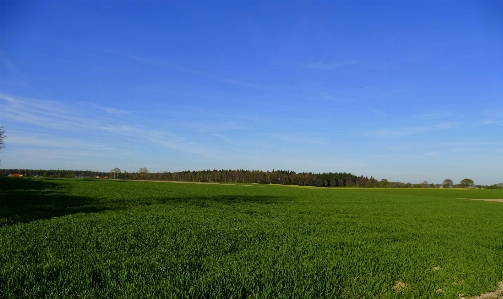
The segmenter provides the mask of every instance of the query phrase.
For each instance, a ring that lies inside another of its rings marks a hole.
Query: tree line
[[[56,178],[102,179],[141,180],[170,181],[179,181],[209,183],[240,183],[273,184],[325,187],[351,187],[374,188],[431,188],[470,187],[503,188],[503,184],[496,184],[489,186],[485,186],[475,185],[471,179],[463,179],[459,184],[455,184],[449,179],[444,180],[442,184],[431,184],[425,181],[419,184],[396,182],[390,182],[386,179],[377,180],[373,177],[359,176],[344,172],[315,173],[311,172],[302,172],[298,173],[293,171],[283,170],[262,171],[258,170],[245,170],[241,169],[235,170],[205,170],[199,171],[163,172],[149,172],[146,167],[142,167],[136,172],[121,171],[118,167],[106,172],[74,170],[43,170],[21,169],[0,169],[0,175],[19,174],[26,176],[38,176]]]
[[[86,170],[59,170],[61,169],[53,170],[48,170],[18,169],[0,169],[0,175],[2,176],[15,175],[13,174],[21,175],[27,177],[38,177],[61,178],[109,178],[109,172],[102,172]]]
[[[138,172],[121,172],[119,168],[115,168],[107,172],[88,171],[76,170],[43,170],[21,169],[0,169],[0,175],[6,176],[10,174],[16,174],[26,176],[38,176],[54,178],[84,178],[93,179],[98,178],[102,179],[143,180],[176,181],[218,183],[242,183],[275,184],[328,187],[375,187],[380,185],[381,182],[372,177],[361,176],[357,176],[350,173],[317,173],[307,172],[297,173],[293,171],[281,170],[266,171],[252,170],[212,170],[192,171],[170,172],[149,172],[146,167],[142,167]]]
[[[136,173],[122,173],[122,179],[143,179],[169,181],[183,181],[196,182],[219,183],[245,183],[268,184],[275,184],[324,187],[364,187],[370,184],[374,186],[379,182],[372,177],[361,176],[357,176],[350,173],[317,173],[307,172],[297,173],[293,171],[283,170],[264,171],[256,170],[212,170],[192,171],[172,172],[150,173],[144,168]]]

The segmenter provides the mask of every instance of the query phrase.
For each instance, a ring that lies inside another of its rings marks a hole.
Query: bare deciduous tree
[[[8,137],[5,135],[6,131],[5,131],[4,127],[0,127],[0,148],[1,150],[4,146],[4,138]]]
[[[114,179],[118,178],[120,175],[121,171],[120,169],[116,167],[116,168],[113,169],[109,172],[113,173],[113,175]]]
[[[145,179],[147,179],[148,169],[145,167],[141,167],[139,170],[140,178]]]
[[[0,148],[1,150],[4,146],[4,138],[8,137],[5,135],[6,131],[5,131],[4,127],[0,127]],[[0,161],[1,163],[1,159]]]

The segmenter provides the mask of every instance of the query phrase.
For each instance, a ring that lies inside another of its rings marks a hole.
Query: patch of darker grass
[[[175,197],[159,197],[151,199],[140,198],[132,199],[117,199],[105,202],[102,204],[108,208],[106,209],[123,210],[140,206],[160,205],[169,204],[181,204],[189,206],[195,206],[203,208],[218,206],[255,205],[253,206],[281,204],[281,203],[285,202],[285,198],[277,196],[251,195],[210,195],[206,196],[197,196]]]
[[[68,195],[63,181],[51,180],[45,180],[25,178],[12,178],[0,177],[0,226],[11,225],[18,223],[25,223],[37,220],[63,216],[78,213],[92,213],[104,210],[95,199],[79,196]]]

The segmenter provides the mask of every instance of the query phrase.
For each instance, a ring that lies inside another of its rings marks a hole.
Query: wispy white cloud
[[[498,152],[502,152],[503,145],[503,141],[501,142],[460,142],[442,143],[437,146],[445,151],[454,152],[476,152],[481,153]]]
[[[442,123],[422,126],[410,127],[389,129],[377,130],[373,131],[368,134],[373,137],[394,138],[408,136],[425,133],[434,131],[438,131],[451,129],[455,127],[458,123],[449,122],[445,122],[447,123]]]
[[[488,146],[503,145],[503,141],[498,141],[500,142],[454,142],[440,143],[439,146],[446,147],[459,147],[478,146]]]
[[[3,94],[0,94],[0,101],[5,102],[2,106],[3,114],[4,118],[8,119],[17,123],[27,125],[52,129],[63,133],[58,133],[62,136],[66,136],[70,132],[75,133],[74,136],[81,134],[87,136],[91,134],[110,134],[110,140],[118,138],[127,139],[131,143],[156,145],[184,152],[209,156],[215,156],[210,151],[208,146],[205,146],[178,134],[165,130],[158,130],[142,127],[141,124],[131,125],[114,118],[93,117],[94,113],[90,113],[89,116],[80,116],[76,108],[69,105],[64,105],[60,102],[39,100]]]
[[[432,112],[424,113],[412,116],[412,118],[421,121],[438,121],[452,118],[453,115],[452,112],[446,111],[434,111],[436,112]]]
[[[238,86],[256,89],[264,90],[269,88],[262,85],[233,78],[225,77],[220,76],[213,74],[200,70],[179,65],[174,63],[163,60],[157,59],[146,58],[108,49],[103,49],[100,51],[104,52],[125,58],[125,59],[146,65],[150,67],[161,68],[166,68],[178,71],[183,73],[190,74],[220,82]]]
[[[300,134],[294,133],[275,133],[272,134],[265,135],[277,141],[307,146],[314,146],[312,145],[320,146],[325,144],[328,142],[327,138],[323,138],[315,135],[311,135],[299,133]]]
[[[367,106],[359,105],[354,105],[354,108],[360,110],[365,111],[377,116],[388,118],[392,117],[389,112],[386,112],[382,110],[368,107]]]
[[[9,144],[12,146],[18,146],[18,145],[34,147],[55,148],[76,149],[83,150],[114,150],[115,148],[111,146],[106,145],[93,142],[88,140],[84,143],[81,142],[81,140],[73,138],[60,138],[52,136],[46,134],[43,136],[31,134],[27,134],[24,132],[14,131],[9,138]],[[25,133],[22,135],[17,133]]]
[[[503,148],[503,141],[495,142],[433,142],[420,143],[416,142],[412,143],[404,143],[389,145],[385,146],[385,153],[376,155],[376,157],[389,158],[418,158],[429,155],[434,156],[439,155],[450,156],[456,152],[464,152],[477,153],[477,155],[483,155],[488,154],[493,155],[493,153],[502,152]]]
[[[332,61],[330,62],[320,61],[304,63],[290,62],[279,62],[279,64],[292,66],[310,69],[321,70],[330,70],[340,68],[342,67],[361,66],[365,64],[361,61],[357,60],[343,60],[339,61]]]
[[[503,110],[493,110],[489,111],[486,111],[482,113],[481,119],[479,119],[476,123],[476,125],[480,126],[495,125],[502,126],[503,124]]]
[[[108,107],[101,106],[93,104],[93,107],[104,111],[115,116],[120,117],[127,115],[132,113],[132,111],[124,110],[116,108]]]
[[[441,152],[437,151],[423,151],[419,152],[394,152],[390,154],[377,154],[373,156],[377,158],[392,159],[420,159],[432,157],[437,156],[441,154]]]
[[[112,157],[110,151],[98,150],[91,150],[84,148],[80,149],[54,148],[39,148],[35,150],[33,148],[25,147],[23,148],[18,148],[14,151],[4,151],[2,158],[2,166],[8,168],[46,169],[52,169],[56,168],[65,169],[83,169],[100,170],[105,171],[111,168],[113,164],[120,165],[120,157],[124,157],[124,152],[117,151]]]
[[[319,94],[315,94],[311,96],[307,97],[307,99],[314,100],[323,100],[328,102],[337,103],[345,103],[354,102],[354,99],[347,97],[334,95],[328,92],[320,92]]]
[[[235,144],[235,141],[234,141],[230,138],[224,135],[220,134],[210,134],[210,136],[212,136],[216,137],[221,140],[227,143],[228,144]]]
[[[0,62],[7,70],[12,72],[19,73],[19,68],[13,63],[11,59],[9,59],[9,55],[4,51],[3,52],[1,48],[0,51]]]

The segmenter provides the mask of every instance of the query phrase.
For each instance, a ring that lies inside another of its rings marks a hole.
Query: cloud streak
[[[270,89],[258,84],[257,84],[219,76],[212,74],[199,70],[178,65],[164,60],[145,58],[138,56],[127,54],[121,52],[110,50],[100,50],[103,52],[111,54],[122,57],[131,61],[134,61],[150,67],[161,68],[166,68],[181,72],[183,73],[190,74],[216,81],[222,83],[233,85],[260,90],[266,90]]]
[[[133,113],[131,112],[133,111],[124,110],[116,108],[106,107],[93,104],[91,105],[96,108],[104,111],[112,115],[119,117],[121,117],[125,115]]]
[[[476,125],[481,126],[493,125],[502,126],[503,124],[503,111],[499,110],[495,110],[497,111],[488,111],[484,113],[483,114],[483,119],[479,120],[476,124]]]
[[[154,130],[140,127],[142,125],[133,126],[125,123],[116,118],[97,117],[84,117],[79,115],[74,107],[69,106],[65,106],[58,102],[32,99],[4,94],[0,94],[0,101],[4,101],[3,110],[5,118],[15,122],[21,124],[52,129],[61,132],[73,132],[77,135],[82,134],[86,136],[90,134],[105,134],[112,135],[111,139],[119,137],[123,139],[127,139],[126,142],[141,144],[141,143],[156,144],[166,148],[211,157],[215,156],[208,149],[208,147],[166,130]],[[112,115],[117,116],[117,111],[120,116],[124,110],[115,111],[114,108],[107,108]],[[17,141],[26,144],[30,142],[25,139]],[[97,105],[90,105],[102,110],[105,108]],[[67,134],[55,133],[64,136]]]
[[[386,129],[373,131],[368,134],[372,137],[383,138],[396,138],[409,136],[426,133],[434,131],[439,131],[451,129],[455,127],[458,123],[449,122],[445,122],[447,123],[443,123],[421,126],[411,127],[391,129]]]
[[[358,60],[344,60],[340,61],[336,61],[328,62],[321,61],[306,63],[299,63],[289,62],[279,63],[282,64],[297,67],[316,70],[330,70],[337,69],[343,67],[363,66],[365,64],[364,63]]]

